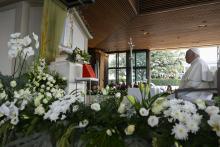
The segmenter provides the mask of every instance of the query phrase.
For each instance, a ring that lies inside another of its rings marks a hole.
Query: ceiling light
[[[200,28],[204,28],[208,26],[205,24],[201,24],[196,27]]]

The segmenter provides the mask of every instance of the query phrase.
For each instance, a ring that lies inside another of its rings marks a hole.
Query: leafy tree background
[[[184,68],[183,64],[185,60],[185,51],[163,51],[159,50],[161,51],[152,51],[151,54],[151,78],[155,78],[170,79],[176,79],[180,78],[179,74],[184,72]]]

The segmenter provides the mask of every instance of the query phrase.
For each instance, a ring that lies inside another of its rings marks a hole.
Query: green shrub
[[[155,85],[164,86],[170,85],[173,86],[178,86],[180,83],[180,79],[151,79],[151,82],[155,84]]]

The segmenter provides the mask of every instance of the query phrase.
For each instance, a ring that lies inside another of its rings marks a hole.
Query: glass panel
[[[111,67],[116,67],[116,54],[109,54],[108,66]]]
[[[146,82],[146,69],[136,69],[137,72],[135,73],[137,74],[136,77],[136,79],[137,77],[136,82],[140,83],[138,82]]]
[[[119,67],[126,67],[126,53],[119,53]]]
[[[146,52],[138,52],[140,53],[136,53],[136,66],[138,67],[142,66],[146,66]]]
[[[108,72],[108,77],[109,83],[113,82],[114,84],[116,80],[116,69],[109,69]]]
[[[122,84],[123,82],[126,83],[126,69],[119,69],[119,73],[118,71],[119,76],[118,74],[119,79],[119,83]]]

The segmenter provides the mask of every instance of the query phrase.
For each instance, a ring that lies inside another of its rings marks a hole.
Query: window
[[[129,58],[130,54],[129,52],[125,52],[121,53],[115,53],[109,54],[108,67],[108,83],[110,84],[111,82],[116,83],[120,83],[124,82],[126,83],[130,83],[131,80],[130,75],[131,70],[130,67],[130,62]],[[133,52],[133,82],[145,82],[147,77],[147,51],[135,51],[137,52]]]
[[[147,63],[146,52],[134,52],[133,55],[133,81],[136,82],[145,82],[147,77]]]
[[[126,53],[116,53],[112,54],[109,54],[108,67],[108,83],[112,83],[111,82],[115,83],[119,83],[126,82]]]

